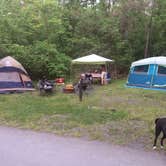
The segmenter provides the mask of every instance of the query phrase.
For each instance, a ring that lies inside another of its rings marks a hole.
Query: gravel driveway
[[[80,139],[60,137],[50,134],[44,133],[40,133],[24,130],[19,130],[14,128],[0,127],[0,165],[5,166],[149,166],[166,166],[166,157],[164,154],[160,154],[156,151],[148,152],[142,150],[134,149],[127,147],[116,146],[105,143],[94,141],[88,141]]]

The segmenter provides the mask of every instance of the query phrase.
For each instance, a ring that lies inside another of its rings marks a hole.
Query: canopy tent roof
[[[105,58],[95,54],[91,54],[91,55],[86,56],[72,60],[72,63],[81,64],[103,64],[107,62],[113,62],[113,60]]]
[[[143,65],[152,64],[164,65],[165,67],[166,63],[166,57],[164,56],[161,56],[157,57],[152,57],[144,59],[143,59],[136,61],[131,64],[131,67]]]
[[[0,67],[14,67],[20,69],[26,73],[27,75],[27,72],[21,64],[13,58],[9,56],[6,57],[0,60]]]

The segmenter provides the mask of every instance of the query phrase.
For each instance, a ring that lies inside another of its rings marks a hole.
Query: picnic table
[[[101,74],[99,73],[91,73],[93,79],[93,83],[101,83]]]

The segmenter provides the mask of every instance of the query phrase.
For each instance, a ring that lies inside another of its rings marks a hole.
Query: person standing
[[[103,65],[101,73],[101,85],[105,85],[106,84],[107,74],[105,67]]]

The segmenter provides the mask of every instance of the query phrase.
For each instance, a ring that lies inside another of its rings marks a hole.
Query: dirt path
[[[45,133],[38,133],[30,131],[20,130],[12,128],[0,127],[0,165],[7,166],[148,166],[165,166],[166,161],[166,157],[162,154],[157,153],[156,151],[148,152],[141,150],[136,150],[131,148],[116,146],[108,144],[95,141],[88,141],[72,138],[68,138],[58,137],[54,135]]]

